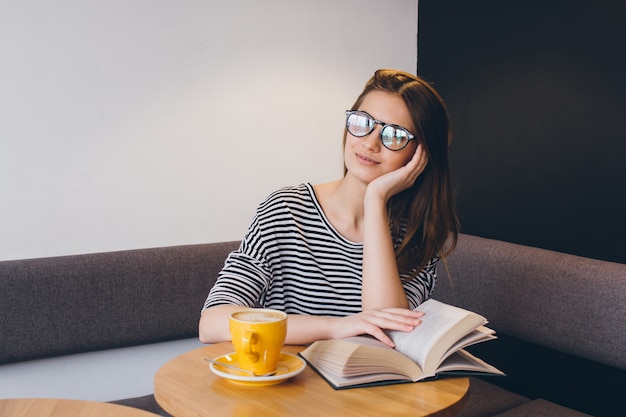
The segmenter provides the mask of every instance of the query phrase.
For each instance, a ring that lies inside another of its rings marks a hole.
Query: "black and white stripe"
[[[239,249],[229,255],[215,285],[207,297],[204,308],[220,305],[231,304],[251,307],[259,304],[266,308],[278,309],[293,314],[343,316],[361,312],[361,281],[363,245],[347,240],[334,229],[323,213],[310,184],[302,184],[298,186],[282,188],[270,195],[259,207]],[[437,258],[434,258],[423,271],[415,271],[416,277],[404,283],[411,307],[415,308],[429,297],[435,283]]]

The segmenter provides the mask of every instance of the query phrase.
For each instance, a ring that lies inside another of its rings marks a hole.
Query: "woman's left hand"
[[[385,202],[394,195],[411,187],[426,167],[428,162],[428,158],[426,153],[422,144],[419,144],[410,160],[403,166],[395,170],[380,176],[371,182],[368,186],[368,192],[374,192],[382,196]]]

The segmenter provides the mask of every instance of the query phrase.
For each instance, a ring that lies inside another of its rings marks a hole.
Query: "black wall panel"
[[[446,100],[451,117],[454,136],[451,155],[463,232],[600,259],[626,263],[626,1],[530,0],[419,0],[418,73],[433,83]]]

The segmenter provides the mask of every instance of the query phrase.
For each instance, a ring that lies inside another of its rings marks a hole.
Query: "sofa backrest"
[[[0,262],[0,363],[5,363],[66,354],[185,338],[197,336],[198,321],[203,303],[229,252],[238,247],[239,242],[214,243],[33,259]]]
[[[456,249],[448,260],[450,280],[443,267],[439,267],[439,279],[433,297],[483,314],[489,319],[490,325],[498,332],[564,352],[626,370],[626,265],[587,258],[468,235],[461,235]]]
[[[214,243],[0,262],[0,363],[4,363],[95,350],[135,345],[197,336],[197,327],[201,307],[228,254],[239,246],[239,242]],[[626,370],[626,265],[591,259],[468,235],[461,235],[456,249],[448,260],[450,280],[441,264],[434,298],[476,311],[486,316],[497,332]]]

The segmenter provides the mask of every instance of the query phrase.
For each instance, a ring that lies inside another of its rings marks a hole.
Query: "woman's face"
[[[368,135],[364,137],[355,137],[347,132],[344,153],[344,160],[347,170],[347,174],[358,178],[367,184],[382,175],[404,166],[411,158],[417,146],[417,140],[411,140],[403,150],[393,151],[384,147],[380,139],[380,131],[383,126],[377,124],[374,130]],[[395,124],[403,127],[417,137],[407,106],[399,95],[387,91],[375,90],[367,94],[357,110],[365,111],[374,118],[388,124]]]

